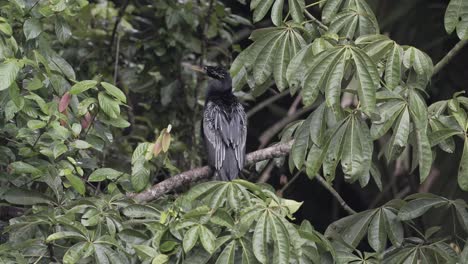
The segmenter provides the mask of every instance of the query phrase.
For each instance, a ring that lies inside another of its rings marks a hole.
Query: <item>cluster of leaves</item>
[[[287,221],[301,204],[294,201],[278,198],[270,188],[257,185],[241,180],[230,182],[207,182],[194,187],[186,194],[174,201],[162,200],[144,205],[136,204],[118,193],[82,199],[66,203],[56,208],[51,208],[46,205],[57,204],[61,202],[37,193],[12,193],[9,199],[34,205],[33,209],[37,214],[16,218],[7,229],[10,237],[10,243],[0,246],[3,263],[26,263],[48,258],[51,251],[56,259],[63,259],[63,263],[147,263],[288,263],[292,261],[296,263],[330,263],[336,255],[330,242],[306,221],[297,226]],[[13,247],[17,251],[10,251]]]
[[[293,21],[280,21],[276,8],[284,1],[276,1],[271,12],[275,27],[256,30],[250,37],[254,42],[237,57],[231,68],[235,84],[239,89],[247,83],[253,90],[253,94],[261,94],[270,84],[271,75],[279,91],[289,88],[291,95],[299,91],[304,105],[320,105],[304,122],[292,124],[284,134],[283,139],[295,138],[290,160],[290,167],[300,169],[305,165],[308,176],[314,178],[323,164],[323,174],[330,183],[335,177],[335,169],[340,162],[347,181],[353,182],[359,179],[362,186],[367,186],[371,173],[380,189],[381,181],[377,162],[381,155],[376,155],[372,142],[381,138],[391,137],[381,151],[387,162],[398,159],[407,149],[412,151],[412,171],[418,166],[421,183],[429,174],[434,156],[432,147],[438,145],[452,153],[454,146],[453,136],[458,135],[466,140],[466,112],[464,104],[466,97],[455,95],[447,116],[428,115],[431,108],[442,107],[448,103],[439,102],[429,109],[424,100],[425,90],[434,72],[433,62],[428,55],[415,47],[402,46],[385,36],[378,34],[378,24],[372,11],[364,0],[347,1],[329,0],[321,2],[323,24],[316,25],[316,20],[305,20],[303,15],[297,16],[297,6],[302,7],[302,12],[308,13],[303,1],[290,1],[289,6]],[[463,33],[463,22],[453,10],[467,1],[451,1],[446,14],[446,27],[449,34],[456,27]],[[250,7],[254,9],[254,19],[263,18],[273,1],[265,1],[260,4],[253,0]],[[466,154],[463,154],[458,177],[461,189],[467,190]],[[343,98],[349,97],[358,99],[355,104],[343,104]]]
[[[458,220],[458,224],[464,231],[468,231],[468,204],[462,200],[451,200],[431,194],[413,194],[402,200],[393,200],[378,208],[364,211],[341,219],[331,224],[325,232],[325,236],[332,240],[339,256],[344,263],[383,263],[412,263],[421,259],[423,263],[463,263],[468,253],[468,246],[461,252],[460,247],[451,245],[442,238],[436,236],[437,233],[443,233],[440,226],[432,226],[424,232],[417,230],[418,237],[405,237],[405,228],[414,229],[418,218],[432,210],[437,210],[444,214],[451,212],[450,216],[454,222]],[[367,235],[367,243],[376,252],[363,254],[355,249]],[[388,240],[392,244],[389,248],[387,244]]]
[[[97,168],[98,164],[90,157],[99,152],[103,152],[105,146],[113,141],[111,127],[123,128],[130,124],[121,117],[121,107],[126,101],[125,94],[112,84],[102,81],[97,75],[95,80],[87,80],[78,82],[74,69],[62,56],[53,50],[54,44],[67,41],[71,34],[65,18],[77,16],[80,9],[87,5],[87,1],[77,1],[69,5],[59,2],[55,5],[39,3],[29,5],[9,3],[2,6],[2,25],[4,29],[10,29],[13,25],[22,30],[3,30],[0,35],[2,42],[2,51],[12,51],[2,53],[0,68],[1,81],[0,96],[0,120],[3,145],[0,149],[1,157],[2,194],[12,186],[29,187],[35,182],[47,186],[59,195],[63,182],[65,187],[72,187],[80,194],[85,194],[84,170]]]

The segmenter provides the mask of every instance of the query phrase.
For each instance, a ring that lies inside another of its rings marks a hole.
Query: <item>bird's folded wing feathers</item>
[[[225,158],[227,148],[231,148],[234,149],[235,155],[239,169],[242,169],[244,164],[246,134],[246,115],[243,109],[242,105],[238,104],[238,106],[232,109],[231,120],[229,121],[224,111],[214,103],[208,103],[206,107],[208,108],[204,117],[203,127],[203,131],[208,142],[207,143],[208,147],[213,149],[215,153],[213,157],[209,157],[209,159],[214,159],[215,168],[219,170],[222,166]]]

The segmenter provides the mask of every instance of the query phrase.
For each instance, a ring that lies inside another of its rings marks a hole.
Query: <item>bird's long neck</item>
[[[224,78],[226,79],[218,80],[214,80],[210,82],[208,87],[207,94],[207,98],[214,97],[225,98],[229,100],[233,97],[235,97],[232,92],[232,82],[231,78]]]

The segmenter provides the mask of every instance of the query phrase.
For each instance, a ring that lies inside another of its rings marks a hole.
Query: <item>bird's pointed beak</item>
[[[206,72],[202,67],[195,65],[194,65],[187,63],[182,63],[183,66],[192,70],[195,71],[203,73],[207,73]]]

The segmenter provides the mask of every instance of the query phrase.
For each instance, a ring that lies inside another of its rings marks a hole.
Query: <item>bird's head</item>
[[[210,77],[218,80],[222,80],[226,79],[229,75],[229,74],[225,68],[217,66],[204,66],[203,69],[206,74]]]
[[[183,65],[195,71],[203,73],[213,79],[210,82],[208,88],[208,94],[228,93],[232,93],[232,80],[230,75],[226,68],[218,66],[204,66],[202,67],[185,63]]]

